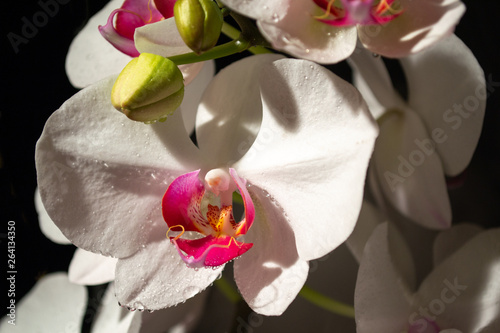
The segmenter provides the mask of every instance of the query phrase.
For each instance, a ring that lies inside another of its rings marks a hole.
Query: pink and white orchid
[[[421,53],[400,60],[408,83],[409,100],[405,102],[393,88],[388,72],[381,59],[364,50],[354,53],[351,59],[354,70],[354,82],[367,102],[373,115],[378,120],[381,130],[377,140],[369,172],[369,183],[380,207],[384,209],[389,205],[396,208],[403,215],[428,228],[435,229],[445,229],[451,225],[451,212],[445,176],[456,176],[466,168],[471,159],[481,133],[487,94],[483,71],[472,53],[456,36],[453,35],[433,47]]]
[[[355,295],[355,304],[357,332],[383,333],[416,332],[437,333],[476,333],[497,332],[500,325],[499,307],[500,301],[500,286],[498,279],[500,272],[500,228],[482,231],[475,225],[460,225],[439,234],[434,245],[434,268],[416,290],[415,268],[408,248],[398,231],[386,222],[376,228],[365,247],[358,274]]]
[[[442,0],[285,0],[223,0],[224,4],[243,15],[256,19],[260,31],[274,48],[289,53],[294,56],[322,63],[335,63],[345,59],[351,55],[355,48],[358,37],[364,46],[372,52],[389,57],[402,57],[419,52],[452,33],[455,26],[465,11],[465,7],[461,1],[457,0],[446,1]]]
[[[36,160],[39,189],[45,207],[51,218],[71,242],[88,251],[118,258],[115,280],[117,299],[125,306],[155,310],[172,306],[194,296],[213,282],[221,272],[225,261],[243,253],[234,263],[234,274],[239,290],[252,309],[262,314],[277,315],[282,313],[299,292],[307,277],[308,261],[325,255],[344,241],[353,229],[361,205],[366,168],[378,130],[357,90],[325,69],[309,61],[282,59],[274,54],[246,58],[224,69],[209,85],[198,110],[196,131],[198,147],[193,144],[181,123],[180,113],[175,113],[164,123],[149,125],[130,121],[111,107],[109,95],[114,79],[104,80],[83,90],[68,101],[51,116],[37,145]],[[245,201],[245,219],[238,224],[232,221],[229,196],[237,188]],[[190,230],[197,231],[206,237],[194,240]],[[212,266],[212,269],[194,269],[186,266],[193,266]],[[170,233],[184,230],[183,239]],[[165,238],[168,228],[172,240]],[[235,246],[247,251],[234,251]]]

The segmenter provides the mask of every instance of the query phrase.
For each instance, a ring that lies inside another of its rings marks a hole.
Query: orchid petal
[[[310,260],[323,256],[346,240],[354,227],[361,206],[364,181],[367,165],[378,130],[364,102],[356,89],[319,65],[303,60],[285,60],[276,61],[261,72],[260,82],[263,110],[263,118],[261,128],[255,141],[250,149],[234,167],[241,177],[269,193],[270,200],[275,199],[287,213],[290,225],[295,234],[299,256],[303,260]],[[310,221],[312,215],[315,223],[310,223],[304,229],[304,221]]]
[[[15,303],[15,326],[7,322],[11,319],[8,315],[4,317],[0,323],[0,330],[3,332],[17,332],[21,333],[32,332],[42,333],[65,332],[79,332],[85,312],[87,300],[87,295],[85,287],[73,284],[68,281],[66,274],[62,273],[53,273],[41,278],[37,283],[20,301]]]
[[[376,228],[365,247],[358,274],[355,293],[355,304],[357,332],[361,333],[368,332],[399,332],[408,325],[408,320],[411,309],[412,295],[412,283],[401,277],[398,263],[401,264],[405,263],[410,267],[413,263],[409,250],[398,232],[387,223],[383,223]],[[397,246],[391,247],[390,242]]]
[[[361,209],[356,225],[352,233],[346,241],[346,244],[349,249],[358,262],[361,262],[362,257],[365,246],[373,231],[380,223],[384,222],[384,218],[379,210],[372,204],[364,199]]]
[[[249,243],[243,243],[238,241],[232,237],[225,236],[215,237],[210,235],[203,238],[192,240],[180,238],[172,240],[182,258],[187,265],[192,268],[215,267],[221,266],[237,257],[242,255],[251,248],[253,244]],[[187,254],[184,255],[181,250]]]
[[[38,142],[35,156],[40,193],[47,212],[66,237],[79,247],[92,252],[117,257],[126,257],[136,252],[157,229],[164,227],[159,204],[169,182],[194,165],[204,165],[199,159],[198,151],[185,132],[180,114],[175,113],[164,123],[149,125],[131,121],[112,107],[109,98],[114,79],[110,78],[83,90],[70,99],[50,117]]]
[[[496,228],[482,232],[448,257],[428,275],[421,285],[418,292],[419,298],[419,304],[433,306],[429,304],[437,298],[441,301],[446,310],[441,312],[435,311],[436,320],[441,327],[453,327],[465,332],[478,332],[482,329],[494,324],[498,325],[498,313],[500,313],[500,282],[498,278],[500,274],[500,248],[499,244],[500,234],[500,229]]]
[[[116,9],[118,10],[113,11],[108,19],[106,25],[98,27],[99,31],[104,38],[112,45],[118,50],[123,53],[132,57],[136,57],[140,54],[135,47],[133,39],[124,36],[118,33],[114,26],[114,16],[120,13],[121,9]]]
[[[267,40],[272,44],[273,48],[289,53],[294,56],[322,63],[336,63],[348,57],[353,52],[357,39],[355,27],[343,28],[331,27],[313,18],[319,9],[312,1],[302,1],[284,0],[276,1],[254,0],[250,2],[238,0],[225,0],[224,4],[230,8],[246,16],[256,19],[260,31]]]
[[[163,15],[157,10],[150,0],[125,0],[120,8],[121,10],[116,17],[116,29],[119,34],[133,41],[135,29],[144,25],[159,21],[163,19]]]
[[[177,29],[174,18],[172,17],[158,22],[146,25],[135,30],[135,46],[140,53],[151,53],[163,56],[164,57],[170,57],[176,55],[193,52],[184,42]]]
[[[221,272],[224,267],[214,268],[209,268],[197,270],[187,267],[178,255],[175,246],[165,239],[158,242],[149,243],[146,247],[132,256],[118,261],[115,282],[115,292],[119,302],[124,306],[154,310],[170,307],[187,300],[199,293],[211,284]]]
[[[237,227],[236,236],[246,234],[252,225],[254,221],[255,217],[255,208],[251,197],[247,189],[245,180],[239,177],[235,170],[230,167],[229,172],[235,183],[242,197],[243,202],[245,211],[244,220],[238,223]]]
[[[445,229],[449,227],[451,222],[451,210],[444,176],[441,163],[433,147],[433,141],[429,138],[421,120],[413,111],[408,109],[403,112],[396,111],[386,114],[380,123],[381,130],[375,146],[373,162],[378,182],[387,200],[403,215],[428,228],[437,229]]]
[[[248,150],[256,137],[262,118],[262,106],[260,102],[260,94],[258,82],[260,72],[265,65],[283,57],[279,55],[259,55],[245,58],[223,69],[217,75],[208,86],[199,106],[196,121],[196,136],[200,149],[213,163],[213,167],[229,164],[241,158]],[[220,94],[221,90],[225,94]]]
[[[445,173],[450,176],[455,176],[464,170],[469,163],[478,142],[481,131],[484,116],[487,94],[483,71],[472,53],[458,37],[452,35],[426,51],[401,60],[407,79],[409,87],[409,104],[413,110],[420,114],[430,134],[436,129],[444,131],[443,141],[436,145],[436,149],[442,161]]]
[[[206,62],[202,62],[191,65],[181,65],[179,68],[183,74],[185,87],[184,90],[184,97],[180,106],[176,112],[181,113],[184,121],[184,125],[186,129],[187,133],[192,133],[195,127],[196,112],[202,96],[206,88],[213,77],[215,72],[215,66],[214,61],[208,61]]]
[[[107,288],[101,300],[96,301],[100,302],[100,306],[96,314],[95,319],[92,325],[92,333],[106,333],[110,332],[117,333],[139,333],[141,327],[143,314],[139,312],[135,312],[129,311],[125,308],[119,306],[114,295],[114,284],[110,284]]]
[[[177,0],[154,0],[154,3],[159,12],[163,15],[164,18],[169,18],[174,16],[174,13],[173,8],[176,1]]]
[[[156,311],[153,313],[138,311],[130,311],[125,307],[119,306],[114,294],[116,288],[112,283],[106,290],[92,327],[92,333],[157,333],[166,332],[167,329],[172,332],[189,332],[197,322],[206,300],[207,293],[203,293],[192,299],[182,304],[167,309]]]
[[[307,278],[308,266],[307,262],[299,258],[296,247],[293,231],[290,227],[283,209],[271,201],[265,192],[255,186],[250,186],[250,192],[255,205],[256,216],[254,225],[245,237],[245,241],[253,243],[253,249],[235,261],[234,266],[235,280],[242,295],[247,303],[255,312],[266,315],[281,315],[295,298]]]
[[[66,59],[65,67],[70,83],[77,88],[82,88],[107,77],[119,73],[131,59],[129,56],[117,51],[112,45],[101,36],[97,28],[99,24],[105,22],[113,10],[120,7],[124,0],[112,0],[106,6],[90,19],[85,26],[72,41]]]
[[[71,242],[64,236],[60,230],[54,223],[50,218],[45,209],[41,200],[40,194],[38,188],[35,191],[35,207],[37,212],[41,230],[44,235],[53,242],[64,245],[71,244]]]
[[[436,267],[448,257],[458,250],[462,246],[468,241],[478,234],[484,229],[474,224],[462,223],[451,228],[445,231],[440,232],[436,238],[435,238],[433,250],[433,260]]]
[[[401,109],[405,106],[404,102],[394,89],[387,69],[381,57],[374,57],[372,52],[358,47],[348,60],[349,63],[353,69],[353,78],[355,85],[359,90],[370,108],[370,110],[376,119],[380,117],[386,111],[393,108]]]
[[[366,48],[373,52],[389,57],[399,58],[412,54],[417,53],[430,46],[436,43],[453,32],[455,26],[465,11],[465,5],[459,0],[421,0],[417,1],[409,0],[399,0],[403,12],[398,17],[382,26],[362,26],[358,27],[359,38]]]
[[[114,280],[116,263],[118,259],[107,257],[80,249],[77,249],[71,261],[68,272],[70,282],[83,285],[97,285],[109,282]]]
[[[179,176],[169,186],[162,200],[162,207],[163,217],[169,228],[181,227],[183,231],[196,231],[201,232],[206,223],[204,218],[200,210],[200,204],[203,198],[205,191],[204,183],[199,178],[199,170]]]

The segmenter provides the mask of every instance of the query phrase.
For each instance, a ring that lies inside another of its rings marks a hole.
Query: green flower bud
[[[183,99],[184,91],[183,75],[176,65],[168,59],[157,55],[146,53],[142,53],[127,64],[118,77],[112,89],[111,96],[112,105],[118,110],[122,112],[129,118],[133,120],[148,123],[165,120],[167,116],[172,114],[180,105]]]
[[[176,25],[182,38],[188,47],[190,47],[195,53],[200,54],[214,47],[218,40],[221,30],[223,22],[223,16],[217,4],[212,0],[177,0],[174,6],[174,14]]]

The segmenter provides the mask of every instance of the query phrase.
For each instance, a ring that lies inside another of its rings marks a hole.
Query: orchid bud
[[[118,110],[122,112],[130,119],[147,123],[166,120],[167,116],[172,114],[180,105],[183,99],[184,91],[183,75],[176,65],[170,60],[161,56],[142,52],[139,56],[133,59],[127,64],[118,77],[112,89],[111,96],[112,105]]]
[[[174,6],[174,15],[177,28],[186,45],[192,49],[195,53],[200,54],[214,47],[218,40],[221,30],[223,22],[223,18],[220,9],[214,1],[210,0],[177,0]]]

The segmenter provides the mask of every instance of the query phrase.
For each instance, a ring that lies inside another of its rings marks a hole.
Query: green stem
[[[225,35],[232,39],[236,39],[241,37],[241,31],[226,22],[223,22],[222,31]],[[257,45],[249,48],[248,51],[254,54],[259,54],[274,53],[274,52],[262,46]]]
[[[236,304],[242,300],[242,298],[238,292],[230,285],[228,281],[226,281],[224,277],[219,278],[221,279],[215,280],[214,284],[232,303]]]
[[[251,45],[249,41],[244,38],[239,38],[232,41],[215,47],[210,50],[199,55],[193,52],[188,53],[169,57],[170,60],[174,62],[177,66],[180,65],[193,63],[215,59],[227,56],[247,50]]]
[[[354,318],[355,316],[354,308],[351,306],[340,302],[330,298],[316,291],[305,285],[304,285],[299,294],[299,295],[315,305],[333,313],[350,318]]]

